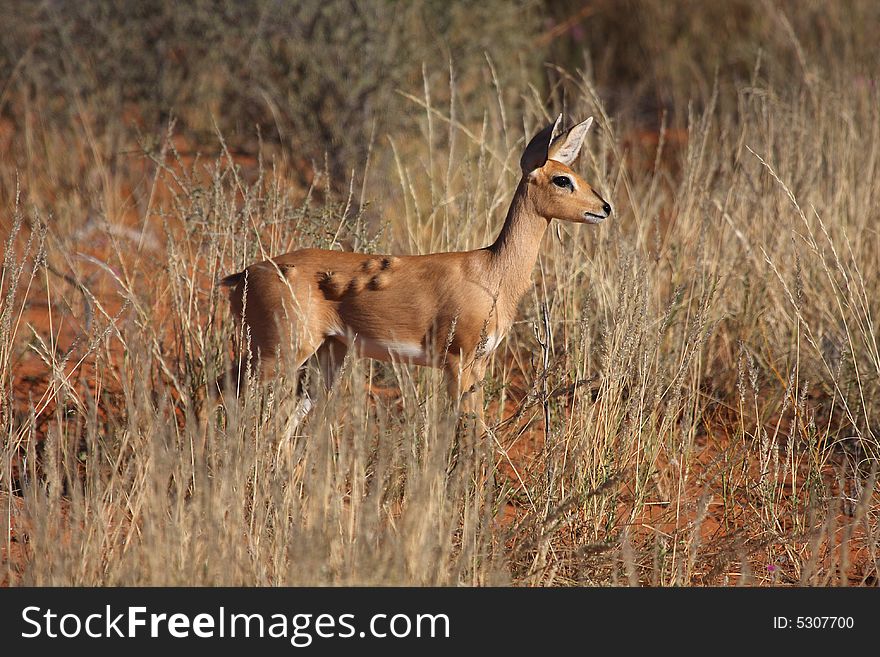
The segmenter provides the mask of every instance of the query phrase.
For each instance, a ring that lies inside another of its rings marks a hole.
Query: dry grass
[[[356,144],[323,166],[310,141],[244,138],[231,121],[245,94],[226,108],[190,102],[176,124],[142,98],[120,100],[139,120],[106,110],[107,97],[80,83],[88,61],[59,77],[66,107],[40,102],[54,77],[39,65],[39,47],[7,67],[0,93],[0,224],[7,232],[0,289],[1,579],[5,584],[182,585],[408,584],[423,585],[840,585],[878,584],[880,353],[878,348],[880,97],[865,64],[877,61],[877,45],[829,51],[830,44],[860,40],[872,3],[795,14],[784,4],[736,2],[725,11],[692,12],[693,41],[654,61],[654,81],[633,82],[631,96],[610,89],[615,71],[597,48],[584,73],[577,58],[545,70],[520,54],[514,36],[445,62],[398,72],[377,87],[390,121],[357,128]],[[260,257],[306,246],[412,253],[477,248],[492,240],[516,185],[520,148],[563,102],[571,118],[598,117],[579,168],[615,205],[615,216],[600,227],[552,226],[517,323],[495,355],[486,381],[490,435],[458,446],[442,383],[435,371],[364,361],[347,362],[339,384],[304,426],[290,431],[296,401],[285,387],[252,391],[238,404],[220,405],[207,395],[210,382],[229,366],[233,328],[214,280]],[[644,21],[689,25],[681,13],[664,17],[666,3],[633,3],[635,20],[624,28],[599,1],[592,15],[564,2],[553,9],[606,33],[615,45],[632,32],[651,45]],[[706,45],[704,20],[732,20],[749,16],[727,50]],[[567,32],[528,23],[518,38],[551,54]],[[454,12],[440,22],[461,38],[464,17]],[[702,51],[727,60],[696,72]],[[665,119],[644,118],[653,101],[666,109]],[[621,53],[621,79],[635,71]],[[701,89],[682,83],[685,69]],[[269,97],[285,84],[273,77]]]

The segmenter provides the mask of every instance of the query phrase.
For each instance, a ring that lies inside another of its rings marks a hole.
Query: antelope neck
[[[505,222],[495,242],[487,248],[490,254],[490,268],[497,283],[500,295],[506,296],[515,305],[530,285],[532,271],[536,262],[542,239],[550,220],[537,213],[528,193],[528,183],[524,177],[519,184],[510,205]]]

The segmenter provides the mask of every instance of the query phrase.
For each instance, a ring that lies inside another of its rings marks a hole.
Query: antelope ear
[[[535,135],[526,147],[521,157],[520,163],[523,174],[528,174],[544,165],[549,157],[549,152],[551,143],[554,137],[558,132],[562,117],[561,113],[557,118],[554,123],[548,125],[542,130]]]
[[[566,132],[562,134],[552,142],[548,151],[548,159],[552,159],[569,166],[576,160],[580,153],[586,135],[593,122],[593,117],[590,117],[583,122],[574,126]]]

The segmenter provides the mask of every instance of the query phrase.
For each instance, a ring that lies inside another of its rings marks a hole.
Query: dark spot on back
[[[337,300],[342,297],[346,289],[346,285],[343,277],[331,271],[326,271],[318,274],[318,286],[324,294],[327,299],[333,300]]]
[[[369,283],[369,288],[372,290],[380,290],[388,286],[389,280],[389,275],[383,272],[376,275],[372,277]]]

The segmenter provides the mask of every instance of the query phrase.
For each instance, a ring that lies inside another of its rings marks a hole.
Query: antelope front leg
[[[469,359],[462,364],[462,359],[452,359],[446,366],[447,384],[449,395],[453,402],[458,401],[459,407],[459,414],[461,418],[469,417],[476,419],[476,427],[482,433],[486,431],[487,427],[484,420],[483,405],[483,381],[487,364],[485,358]]]
[[[487,364],[485,358],[472,359],[464,366],[460,366],[458,361],[446,365],[447,382],[450,398],[454,403],[458,401],[459,415],[450,462],[446,473],[450,475],[457,470],[461,474],[477,474],[480,481],[494,482],[494,471],[491,458],[487,463],[481,459],[479,438],[488,434],[488,428],[484,420],[483,403],[483,381]],[[463,457],[466,464],[464,471],[458,470],[459,459]],[[478,473],[470,469],[477,464],[481,463]],[[484,448],[491,450],[490,445],[483,445]]]

